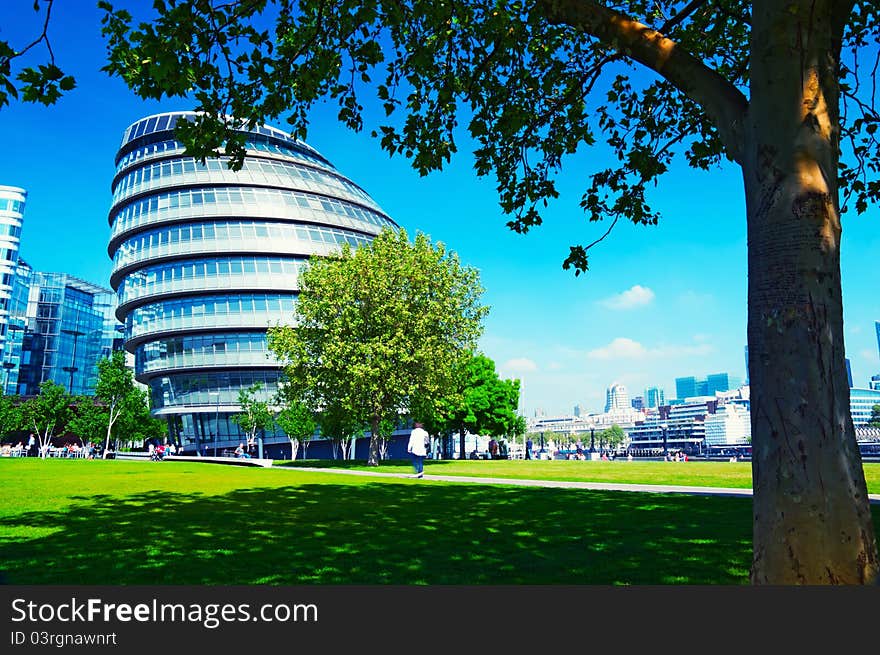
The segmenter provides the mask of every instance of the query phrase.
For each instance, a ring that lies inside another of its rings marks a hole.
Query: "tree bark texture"
[[[750,579],[757,584],[864,584],[877,580],[878,558],[866,484],[850,412],[848,383],[845,368],[840,259],[840,223],[837,178],[839,131],[839,20],[833,0],[769,0],[754,4],[751,51],[751,99],[745,126],[743,167],[748,221],[748,331],[754,487],[754,553]]]
[[[374,418],[371,423],[371,436],[367,464],[370,466],[379,466],[379,418]]]

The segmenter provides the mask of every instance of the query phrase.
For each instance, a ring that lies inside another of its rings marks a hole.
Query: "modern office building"
[[[853,382],[853,378],[852,374],[851,365],[849,358],[845,358],[845,364],[848,382],[848,386],[852,389],[854,385]]]
[[[688,398],[697,396],[697,380],[694,376],[675,378],[676,392],[676,398],[682,400]]]
[[[714,413],[707,414],[704,420],[705,442],[708,447],[743,446],[750,444],[751,440],[751,422],[749,409],[739,404],[731,403],[724,405],[719,405]]]
[[[713,396],[718,392],[723,392],[732,390],[740,386],[740,379],[725,372],[720,373],[711,374],[703,378],[697,378],[693,376],[676,378],[676,397],[680,400],[685,400],[691,398],[709,396]]]
[[[631,403],[632,408],[637,410],[641,410],[645,408],[645,401],[643,396],[636,396],[632,398]]]
[[[871,419],[874,405],[880,405],[880,390],[874,389],[850,388],[850,407],[851,415],[854,425],[858,426],[867,424]]]
[[[5,345],[9,335],[8,328],[10,305],[16,267],[18,262],[20,239],[24,213],[28,193],[24,189],[17,187],[0,185],[0,348],[6,351],[10,350]],[[8,356],[8,352],[3,352],[4,358]]]
[[[606,391],[606,398],[605,413],[612,412],[616,410],[627,410],[631,408],[627,389],[623,384],[617,383],[613,383]]]
[[[645,404],[647,408],[655,408],[666,404],[664,390],[657,387],[650,387],[644,391]]]
[[[116,159],[108,252],[114,260],[110,283],[118,296],[117,317],[125,322],[125,348],[135,355],[135,378],[150,388],[154,415],[170,419],[186,451],[232,447],[240,441],[241,431],[229,418],[240,410],[238,392],[260,383],[263,400],[272,400],[281,368],[268,352],[266,332],[272,324],[293,324],[299,272],[311,255],[331,253],[346,243],[356,247],[367,243],[385,227],[398,227],[363,190],[336,170],[319,152],[277,129],[265,126],[246,130],[247,157],[241,171],[230,170],[224,158],[208,159],[204,164],[186,155],[173,133],[178,118],[193,114],[183,112],[154,115],[139,120],[126,129]],[[266,442],[287,443],[283,434],[266,434]]]
[[[4,394],[37,395],[41,383],[50,379],[75,395],[93,394],[97,378],[97,362],[121,346],[121,326],[114,314],[116,299],[112,291],[64,273],[50,273],[34,271],[20,258],[14,269],[9,302],[8,337],[2,361],[4,370],[3,385]]]

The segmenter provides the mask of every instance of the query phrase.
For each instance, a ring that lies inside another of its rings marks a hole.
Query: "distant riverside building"
[[[656,408],[665,404],[665,395],[663,390],[657,387],[650,387],[644,391],[645,405],[648,408]]]
[[[872,376],[869,384],[869,388],[873,390],[880,390],[880,374]]]
[[[630,409],[629,397],[626,387],[618,382],[610,386],[606,392],[606,396],[605,413],[617,410],[623,410]]]
[[[878,353],[880,353],[880,321],[876,321],[875,324],[875,329],[877,337],[878,345]]]
[[[573,411],[575,417],[580,417],[582,413],[582,410],[580,405],[579,404],[574,406]]]
[[[846,358],[845,361],[846,370],[848,382],[848,386],[852,389],[854,385],[853,382],[853,378],[852,374],[851,365],[849,358]]]
[[[343,175],[317,151],[276,128],[261,126],[245,131],[247,155],[242,171],[229,170],[226,158],[212,158],[203,163],[187,156],[173,133],[178,118],[194,116],[189,111],[154,115],[138,120],[125,130],[116,158],[108,251],[114,260],[110,283],[118,296],[117,318],[125,322],[125,348],[135,356],[135,378],[150,388],[154,413],[182,429],[177,436],[187,452],[236,447],[243,435],[230,417],[240,411],[238,392],[260,383],[262,400],[273,399],[282,368],[267,349],[267,328],[276,324],[294,324],[299,273],[311,255],[332,253],[346,243],[356,247],[367,244],[385,227],[398,227],[365,191]],[[269,431],[265,443],[287,444],[284,433]]]
[[[741,405],[733,404],[719,405],[714,413],[707,414],[704,420],[704,426],[706,443],[709,447],[738,446],[749,444],[751,439],[751,430],[750,413],[748,409]]]
[[[699,397],[710,396],[714,396],[718,392],[723,392],[732,390],[738,388],[741,384],[740,379],[725,372],[707,375],[709,376],[701,379],[693,376],[675,378],[677,399],[682,400]]]
[[[880,404],[880,389],[851,388],[850,391],[850,407],[851,415],[854,425],[864,425],[871,421],[873,406]]]
[[[6,350],[5,344],[9,336],[7,328],[9,322],[10,306],[16,266],[18,261],[20,238],[27,196],[26,190],[18,187],[0,185],[0,345]]]
[[[635,396],[631,401],[632,408],[637,410],[641,410],[645,408],[645,402],[643,396]]]

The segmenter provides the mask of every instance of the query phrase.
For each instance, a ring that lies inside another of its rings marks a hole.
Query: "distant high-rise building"
[[[740,387],[740,379],[725,372],[707,375],[707,391],[706,395],[713,395],[717,392],[729,391]]]
[[[845,361],[848,383],[849,388],[852,389],[854,385],[853,380],[851,368],[851,364],[849,358],[846,358]]]
[[[877,336],[878,344],[878,353],[880,353],[880,321],[876,321],[875,324],[875,328]]]
[[[582,415],[582,411],[581,406],[578,404],[574,406],[573,411],[575,417],[579,417]]]
[[[632,408],[637,410],[641,410],[645,408],[645,402],[643,396],[635,396],[631,401]]]
[[[684,400],[683,399],[697,396],[697,381],[695,377],[691,376],[687,377],[675,378],[676,392],[676,398]]]
[[[745,362],[745,369],[746,373],[745,380],[745,384],[748,385],[749,383],[749,361],[748,346],[744,346]]]
[[[606,400],[605,413],[616,410],[625,410],[630,408],[628,393],[626,387],[620,383],[615,383],[608,388],[606,394]]]
[[[663,390],[657,387],[650,387],[644,391],[645,405],[648,408],[656,408],[662,405],[665,405],[665,394]]]
[[[869,384],[869,388],[873,390],[880,390],[880,374],[872,376]]]

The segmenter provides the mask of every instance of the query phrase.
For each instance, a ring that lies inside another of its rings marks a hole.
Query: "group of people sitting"
[[[153,461],[162,461],[167,456],[177,454],[177,447],[173,442],[169,444],[161,444],[155,445],[154,443],[150,442],[148,446],[148,451],[150,455],[150,459]]]

